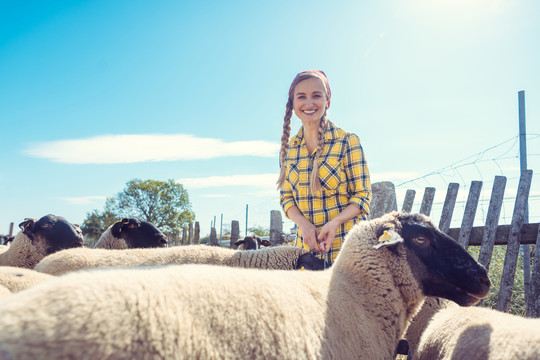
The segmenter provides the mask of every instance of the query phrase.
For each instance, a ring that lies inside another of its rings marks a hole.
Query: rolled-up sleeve
[[[364,152],[358,136],[349,132],[348,136],[347,147],[343,162],[344,170],[347,177],[347,190],[350,196],[349,201],[350,204],[356,204],[362,212],[362,216],[368,216],[370,209],[370,203],[372,195],[371,190],[370,176]]]

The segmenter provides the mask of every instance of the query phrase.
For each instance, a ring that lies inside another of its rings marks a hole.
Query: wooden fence
[[[522,245],[535,244],[534,262],[529,276],[525,275],[525,308],[527,317],[540,317],[540,260],[540,231],[538,223],[530,224],[524,224],[532,178],[532,170],[525,170],[521,174],[513,212],[512,220],[510,225],[498,225],[506,186],[506,178],[502,176],[495,177],[486,219],[484,226],[473,226],[480,196],[482,181],[472,181],[460,228],[449,228],[452,218],[459,188],[459,183],[449,183],[440,218],[439,228],[457,241],[466,249],[470,246],[480,246],[478,261],[488,269],[490,264],[494,245],[506,245],[506,252],[496,307],[498,311],[508,312],[510,304],[520,247]],[[394,210],[398,210],[394,185],[390,182],[381,182],[372,184],[373,195],[370,218],[375,218]],[[432,206],[436,188],[426,187],[424,193],[419,212],[430,216]],[[407,190],[402,206],[400,210],[410,212],[414,203],[415,190]],[[524,268],[529,269],[526,265],[530,263],[529,251],[525,248],[524,255]]]

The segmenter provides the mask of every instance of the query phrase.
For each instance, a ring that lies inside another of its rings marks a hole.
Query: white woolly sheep
[[[457,307],[459,306],[455,303],[446,299],[435,297],[426,297],[425,301],[416,315],[412,319],[406,330],[403,340],[400,340],[398,347],[400,351],[395,351],[398,353],[407,354],[407,360],[411,360],[415,358],[415,353],[422,335],[430,321],[435,313],[444,308],[451,307]]]
[[[32,268],[43,258],[48,255],[63,249],[78,247],[82,247],[83,243],[83,237],[80,228],[76,225],[70,223],[62,217],[48,214],[38,220],[28,218],[19,224],[21,230],[15,237],[11,244],[5,251],[0,253],[0,266],[14,266],[28,268]]]
[[[504,360],[508,359],[531,360],[540,360],[540,319],[529,319],[485,308],[477,307],[465,308],[454,306],[440,310],[433,316],[421,338],[414,360],[430,360],[434,359],[443,360],[457,359],[478,360]]]
[[[264,240],[259,237],[260,236],[253,235],[251,236],[247,236],[243,239],[242,240],[238,240],[234,243],[238,248],[236,249],[241,250],[256,250],[261,248],[261,246],[270,246],[273,244],[268,240],[264,239]]]
[[[0,285],[0,298],[7,296],[7,295],[11,295],[11,291],[5,287]]]
[[[47,274],[35,271],[35,270],[17,267],[7,266],[0,266],[0,285],[6,288],[12,292],[16,292],[24,289],[47,280],[54,278],[54,276]]]
[[[177,247],[163,248],[113,250],[80,248],[62,251],[45,258],[35,266],[34,270],[54,275],[59,275],[69,272],[83,269],[103,267],[126,267],[177,264],[208,264],[250,268],[293,270],[304,268],[306,270],[321,270],[325,267],[323,261],[305,249],[288,246],[271,247],[258,250],[239,250],[203,245],[189,245]]]
[[[436,229],[426,216],[391,213],[380,218],[359,223],[350,231],[336,260],[330,269],[320,272],[246,269],[209,265],[176,265],[122,269],[105,269],[75,272],[56,278],[0,300],[0,312],[2,355],[6,354],[19,360],[41,358],[67,359],[71,358],[160,359],[180,358],[191,359],[391,359],[398,338],[426,295],[446,297],[463,305],[472,305],[487,295],[490,283],[485,269],[453,240]]]
[[[155,225],[150,222],[134,218],[124,218],[109,227],[101,236],[94,246],[95,248],[114,249],[143,248],[166,247],[168,243],[166,237]]]

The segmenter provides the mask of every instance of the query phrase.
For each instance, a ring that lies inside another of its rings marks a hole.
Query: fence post
[[[270,214],[270,233],[269,240],[273,245],[277,245],[283,242],[281,237],[283,233],[283,224],[282,220],[281,211],[277,210],[272,210]]]
[[[507,179],[503,176],[496,176],[494,182],[493,186],[488,210],[482,238],[481,246],[479,254],[478,262],[484,266],[488,271],[489,268],[495,241],[497,229],[503,202],[506,183]]]
[[[435,188],[433,187],[425,187],[423,198],[420,209],[420,213],[425,214],[423,215],[429,216],[431,211],[435,194]]]
[[[521,230],[523,226],[527,207],[527,202],[529,194],[532,177],[532,170],[524,170],[521,175],[516,198],[512,220],[510,233],[508,239],[507,249],[504,264],[497,304],[497,310],[505,312],[508,312],[510,303],[519,252],[519,246],[521,235]]]
[[[216,229],[217,228],[213,227],[211,228],[210,239],[210,245],[213,246],[219,246],[217,238]]]
[[[193,223],[190,222],[189,224],[188,231],[188,244],[193,244]]]
[[[174,246],[178,246],[179,240],[179,230],[177,229],[175,230],[174,231]]]
[[[237,246],[233,244],[238,240],[240,236],[239,235],[240,232],[239,227],[239,221],[235,220],[232,220],[231,225],[231,230],[230,243],[229,247],[236,250]]]
[[[470,236],[474,223],[475,216],[477,209],[481,190],[483,182],[479,181],[472,181],[471,184],[466,204],[458,237],[458,242],[464,249],[468,249],[470,238]]]
[[[199,244],[200,236],[200,228],[198,220],[197,222],[196,220],[195,225],[194,232],[193,243],[198,245]]]
[[[443,207],[439,224],[439,228],[442,232],[447,233],[450,227],[452,217],[455,206],[457,196],[459,188],[459,183],[449,183],[447,191],[445,201]]]
[[[402,207],[402,212],[411,213],[413,205],[416,192],[415,190],[409,189],[408,189],[405,196]]]
[[[535,248],[534,261],[531,274],[531,286],[528,301],[526,298],[526,317],[535,318],[540,318],[540,223],[538,227],[537,238]]]
[[[182,229],[182,239],[181,243],[182,245],[186,245],[187,243],[187,229],[188,228],[184,227]]]
[[[393,183],[388,181],[373,183],[371,187],[372,189],[372,198],[370,206],[370,214],[368,215],[368,219],[374,219],[383,216],[383,215],[392,211],[397,210],[397,202],[396,198],[395,187]]]

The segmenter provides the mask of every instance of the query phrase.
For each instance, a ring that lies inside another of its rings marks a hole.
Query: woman
[[[336,258],[347,232],[353,225],[367,216],[371,197],[370,177],[363,151],[358,136],[337,127],[327,119],[327,111],[330,105],[331,94],[328,80],[324,72],[317,70],[308,70],[298,74],[290,86],[284,121],[280,155],[280,175],[277,183],[280,190],[280,203],[287,217],[297,224],[299,231],[294,245],[322,254],[329,253],[332,261]],[[295,114],[302,121],[302,126],[297,135],[289,139],[291,130],[290,125],[293,109]]]

